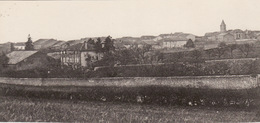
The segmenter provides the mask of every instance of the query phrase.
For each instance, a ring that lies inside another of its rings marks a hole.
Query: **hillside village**
[[[157,36],[147,35],[139,37],[125,37],[113,39],[111,36],[103,37],[88,37],[75,40],[63,41],[55,39],[40,39],[33,41],[30,35],[28,37],[27,42],[23,42],[15,43],[11,42],[0,44],[0,51],[2,58],[4,55],[8,62],[3,64],[4,68],[8,69],[5,71],[19,71],[48,68],[47,73],[54,69],[59,69],[68,68],[73,70],[82,69],[86,72],[96,70],[103,67],[111,66],[115,67],[122,66],[127,66],[132,67],[140,65],[145,66],[154,64],[159,65],[180,62],[193,61],[191,62],[207,61],[211,60],[236,59],[242,60],[246,58],[256,58],[257,60],[258,55],[257,51],[260,40],[260,31],[256,31],[236,29],[227,30],[224,20],[220,23],[220,31],[208,32],[203,36],[198,36],[193,34],[182,32],[178,32],[166,34],[161,34]],[[252,61],[252,59],[248,59],[247,60]]]

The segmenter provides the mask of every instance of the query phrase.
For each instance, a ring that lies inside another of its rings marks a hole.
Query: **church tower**
[[[226,32],[226,25],[223,19],[222,22],[220,26],[220,31],[221,33]]]

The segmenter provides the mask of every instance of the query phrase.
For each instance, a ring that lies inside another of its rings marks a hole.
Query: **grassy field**
[[[10,122],[19,121],[56,121],[63,122],[67,121],[70,122],[74,121],[95,122],[106,122],[115,123],[130,122],[134,123],[139,122],[151,123],[170,122],[234,122],[245,122],[260,121],[260,110],[256,108],[246,108],[224,107],[211,107],[174,106],[168,106],[148,105],[136,104],[124,103],[102,102],[91,102],[81,101],[57,100],[34,99],[7,97],[0,97],[0,121],[12,121]]]

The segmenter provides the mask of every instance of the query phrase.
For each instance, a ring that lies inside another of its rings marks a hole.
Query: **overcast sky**
[[[260,30],[260,6],[260,0],[146,0],[99,0],[97,1],[91,0],[89,1],[19,1],[21,2],[13,1],[9,2],[5,1],[0,2],[0,43],[11,41],[12,42],[26,42],[28,34],[31,34],[33,41],[42,38],[52,38],[60,40],[67,40],[78,39],[86,37],[91,37],[106,36],[110,35],[114,38],[125,36],[158,35],[164,33],[185,32],[197,35],[204,35],[206,32],[219,31],[219,27],[223,18],[227,25],[227,29],[239,29]]]

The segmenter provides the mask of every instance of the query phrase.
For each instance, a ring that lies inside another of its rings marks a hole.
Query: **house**
[[[18,42],[20,43],[15,43],[13,44],[14,48],[14,50],[25,50],[25,42]]]
[[[217,41],[218,38],[217,37],[218,34],[219,36],[220,32],[207,32],[209,33],[205,33],[204,37],[206,37],[207,41]]]
[[[256,39],[258,34],[259,32],[260,34],[260,31],[252,31],[246,30],[244,31],[240,29],[228,30],[227,32],[226,27],[226,25],[223,19],[222,22],[220,26],[220,31],[214,32],[210,32],[206,33],[204,37],[207,38],[207,41],[216,41],[223,42],[240,41],[248,41],[248,39]],[[231,37],[232,35],[233,37],[233,38]]]
[[[225,32],[221,33],[217,32],[212,32],[214,33],[206,33],[205,36],[207,39],[207,41],[211,41],[226,42],[231,42],[235,41],[234,36],[231,34],[226,32],[225,34]]]
[[[162,46],[160,42],[158,41],[144,41],[147,45],[151,45],[152,47],[152,49],[162,49]]]
[[[158,41],[162,39],[162,37],[158,36],[157,36],[152,40],[154,41]]]
[[[196,37],[195,35],[187,33],[179,32],[177,32],[172,35],[175,37],[181,38],[192,39],[190,40],[195,41]]]
[[[217,36],[217,40],[221,42],[231,42],[235,41],[234,36],[232,34],[228,33],[222,33],[218,35]]]
[[[155,39],[157,37],[155,36],[141,36],[141,40],[144,41],[150,41]]]
[[[160,34],[159,37],[161,37],[163,39],[167,38],[171,38],[175,36],[171,33],[172,34]]]
[[[246,33],[247,32],[245,32],[240,29],[236,29],[234,30],[229,30],[228,32],[233,35],[236,40],[245,39],[247,38]]]
[[[50,47],[59,42],[60,41],[58,41],[55,39],[40,39],[38,40],[33,43],[34,47],[34,49],[38,50],[41,49],[45,49]]]
[[[47,68],[49,64],[52,59],[51,57],[47,56],[47,54],[45,53],[40,52],[36,51],[12,51],[12,52],[6,55],[9,59],[8,64],[5,66],[8,66],[9,69],[16,70],[25,70],[39,68]]]
[[[248,30],[244,31],[246,32],[247,39],[257,39],[257,37],[260,33],[260,31],[255,31]]]
[[[184,38],[173,38],[175,39],[171,38],[166,38],[168,39],[162,39],[161,41],[163,42],[163,46],[161,47],[166,48],[183,48],[185,44],[186,44],[188,40]]]
[[[122,45],[126,48],[128,49],[129,48],[132,46],[136,46],[141,47],[146,44],[145,42],[140,39],[142,38],[132,37],[124,37],[116,39],[116,41],[121,43],[121,45]]]
[[[49,48],[53,50],[65,50],[69,45],[70,44],[64,41],[59,41],[50,47]]]
[[[173,34],[172,33],[170,34],[160,34],[159,37],[163,38],[161,39],[168,38],[174,38],[172,39],[176,38],[179,38],[188,39],[186,40],[191,39],[193,41],[195,41],[196,37],[195,35],[189,33],[177,32]]]
[[[99,52],[97,52],[94,45],[89,42],[85,41],[86,42],[76,44],[71,46],[70,46],[64,50],[60,52],[61,54],[61,65],[70,66],[74,69],[80,68],[81,67],[91,67],[92,63],[93,63],[99,60],[103,57],[103,53]]]
[[[121,37],[123,38],[118,38],[115,40],[126,42],[124,41],[129,42],[127,41],[132,42],[140,41],[142,39],[138,37]]]
[[[193,42],[206,42],[207,38],[206,40],[206,37],[202,36],[195,36],[195,41]]]

